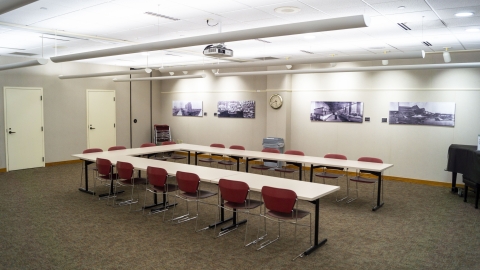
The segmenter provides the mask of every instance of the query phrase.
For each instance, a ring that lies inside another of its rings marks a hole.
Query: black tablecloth
[[[447,171],[463,174],[465,178],[466,177],[476,182],[480,182],[480,151],[477,151],[477,145],[464,145],[452,144],[449,148],[448,152],[448,156]]]

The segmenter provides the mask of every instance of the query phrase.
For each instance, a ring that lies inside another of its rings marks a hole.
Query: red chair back
[[[116,164],[116,167],[119,178],[124,179],[131,179],[133,175],[134,171],[134,168],[132,164],[130,163],[118,161]]]
[[[222,144],[214,143],[215,144],[211,144],[210,147],[223,148],[224,148],[226,147]]]
[[[383,163],[383,161],[381,159],[372,157],[361,157],[357,160],[359,161],[366,162],[379,163]]]
[[[96,161],[96,167],[100,175],[108,175],[111,173],[112,169],[112,164],[109,159],[97,158]]]
[[[295,155],[304,156],[304,153],[302,151],[296,150],[288,150],[284,153],[286,154]]]
[[[108,148],[108,151],[110,151],[123,150],[127,148],[123,146],[122,146],[115,146]]]
[[[277,149],[273,148],[265,148],[261,151],[264,152],[275,153],[279,153],[281,152]]]
[[[233,145],[229,147],[230,149],[245,150],[245,147],[238,145]]]
[[[323,157],[325,158],[336,159],[347,160],[347,157],[343,155],[339,154],[327,154]]]
[[[166,170],[162,168],[148,166],[147,169],[147,178],[150,184],[154,186],[163,187],[165,184],[167,180],[168,174]]]
[[[219,184],[219,188],[223,199],[229,202],[238,203],[244,203],[247,197],[249,190],[249,185],[243,182],[224,179],[220,179]]]
[[[178,188],[182,191],[188,193],[196,193],[199,185],[200,179],[197,174],[178,171],[177,171],[176,175],[176,179],[178,184]]]
[[[297,198],[297,196],[295,192],[291,190],[285,189],[276,188],[267,186],[263,186],[261,191],[264,202],[266,208],[272,211],[286,213],[291,213],[295,205]]]
[[[84,154],[90,153],[103,152],[103,150],[99,148],[89,148],[91,149],[87,149],[83,151],[83,155]]]
[[[166,145],[177,144],[173,141],[166,141],[162,142],[162,145]]]
[[[157,145],[153,143],[145,143],[140,146],[141,148],[148,147],[152,147]]]

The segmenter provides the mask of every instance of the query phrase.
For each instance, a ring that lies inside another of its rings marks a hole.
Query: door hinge
[[[114,124],[114,129],[115,127],[115,122]]]
[[[41,128],[41,131],[43,131],[43,125]]]
[[[42,162],[44,162],[45,161],[43,156],[42,158]]]
[[[43,96],[40,96],[40,100],[43,100]]]
[[[113,101],[115,101],[115,97],[114,96]]]

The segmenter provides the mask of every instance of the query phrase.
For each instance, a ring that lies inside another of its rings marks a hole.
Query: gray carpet
[[[385,181],[385,206],[376,212],[371,212],[372,200],[371,185],[362,185],[359,199],[349,204],[335,202],[335,193],[321,199],[320,233],[322,238],[327,238],[329,242],[309,256],[290,261],[295,255],[308,247],[308,229],[298,228],[297,245],[293,248],[293,226],[282,224],[282,239],[259,252],[253,247],[243,247],[245,225],[225,236],[215,239],[212,229],[195,234],[193,221],[177,225],[162,221],[163,214],[143,215],[141,211],[135,211],[143,204],[144,186],[139,186],[140,204],[133,205],[131,213],[128,206],[117,207],[107,206],[105,201],[78,191],[80,184],[81,164],[59,166],[0,173],[0,269],[246,269],[480,269],[480,210],[474,209],[472,193],[467,203],[446,188],[391,181]],[[214,206],[200,205],[199,228],[215,221],[217,212]],[[250,238],[254,238],[263,221],[251,215],[248,228]],[[273,223],[267,223],[269,237],[275,236],[277,226]],[[300,208],[314,212],[313,205],[301,201]],[[179,215],[186,210],[184,201],[180,201],[176,211]],[[201,188],[216,191],[216,186],[203,184]],[[170,209],[166,214],[166,220],[173,215]],[[216,197],[208,200],[211,204],[216,202]],[[252,198],[259,198],[259,193],[254,193]],[[98,191],[108,191],[105,186]],[[147,200],[151,202],[152,198],[149,193]]]

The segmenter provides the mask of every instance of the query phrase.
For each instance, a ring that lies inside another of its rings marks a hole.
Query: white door
[[[116,145],[116,121],[115,90],[93,90],[87,89],[87,148],[100,148],[105,151],[110,147]]]
[[[4,87],[4,109],[6,133],[6,163],[7,171],[25,169],[45,166],[44,151],[43,113],[43,88],[26,88]]]

